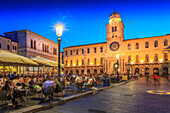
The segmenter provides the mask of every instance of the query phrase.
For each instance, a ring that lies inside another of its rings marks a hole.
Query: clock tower
[[[107,32],[107,40],[106,38],[107,42],[107,50],[110,50],[106,52],[116,51],[119,50],[120,47],[122,42],[124,39],[124,26],[123,21],[122,21],[119,13],[114,10],[114,12],[110,15],[110,19],[108,24],[106,24]]]

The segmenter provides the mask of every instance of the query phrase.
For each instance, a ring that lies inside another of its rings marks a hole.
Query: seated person
[[[54,82],[50,80],[49,76],[47,76],[46,79],[47,81],[44,82],[43,87],[43,92],[45,96],[46,96],[44,100],[47,98],[48,95],[50,99],[50,96],[52,98],[53,97],[53,93],[52,93],[54,89]],[[51,87],[53,89],[48,89],[48,87]],[[50,94],[49,95],[49,93],[50,93]]]
[[[53,83],[54,81],[54,92],[57,92],[55,93],[63,91],[63,88],[60,83],[59,83],[57,78],[54,78]]]

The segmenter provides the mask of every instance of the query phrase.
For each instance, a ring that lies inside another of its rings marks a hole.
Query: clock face
[[[119,48],[119,43],[117,42],[112,42],[110,45],[110,49],[113,51],[117,51]]]

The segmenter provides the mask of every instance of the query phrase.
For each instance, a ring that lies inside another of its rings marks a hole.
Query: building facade
[[[13,40],[9,39],[6,37],[0,35],[0,50],[4,50],[14,53],[16,53],[17,55],[18,51],[18,43],[15,41],[11,41]]]
[[[106,24],[107,32],[107,36],[106,41],[107,42],[84,45],[74,46],[64,48],[64,66],[65,64],[64,72],[67,73],[73,73],[77,74],[84,73],[84,74],[95,73],[99,74],[101,73],[114,74],[118,73],[123,74],[128,73],[130,74],[135,73],[139,73],[144,75],[147,74],[152,74],[165,75],[170,74],[170,34],[164,35],[165,36],[160,36],[144,38],[139,38],[127,40],[124,39],[124,25],[119,13],[115,11],[110,15],[110,19],[108,24]]]
[[[58,43],[54,42],[53,41],[46,38],[31,31],[27,30],[19,30],[21,31],[16,31],[4,33],[5,37],[6,37],[10,40],[12,40],[16,42],[18,42],[18,54],[26,57],[30,58],[38,56],[54,61],[58,62]],[[28,72],[32,72],[35,71],[35,73],[38,72],[38,67],[33,68],[29,67],[31,68],[25,68],[24,70]],[[46,71],[50,69],[48,68],[46,68],[40,67],[40,72],[48,72]],[[55,72],[57,72],[57,67],[53,68],[54,73]],[[61,63],[62,63],[62,58],[61,61],[60,59]],[[21,70],[23,70],[22,68]],[[62,54],[61,55],[62,57]]]

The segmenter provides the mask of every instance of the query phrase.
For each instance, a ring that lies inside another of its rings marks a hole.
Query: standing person
[[[158,85],[160,85],[160,83],[159,76],[155,74],[153,76],[155,87],[157,82]]]

